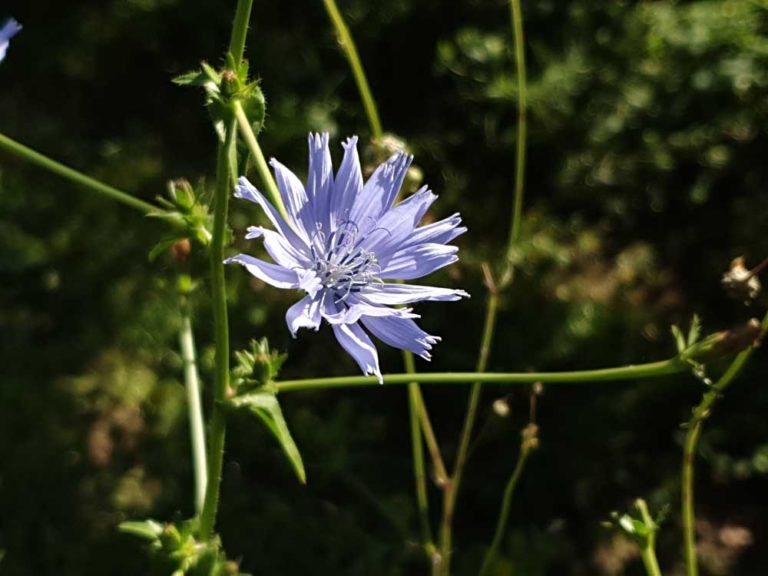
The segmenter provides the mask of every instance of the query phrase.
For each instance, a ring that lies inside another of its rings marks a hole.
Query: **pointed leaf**
[[[118,527],[119,531],[136,536],[149,541],[155,541],[160,537],[163,532],[163,526],[157,522],[150,520],[144,521],[128,521],[120,523]]]
[[[239,409],[246,409],[259,417],[278,441],[291,464],[301,484],[306,484],[306,474],[300,453],[291,435],[277,399],[274,393],[266,391],[258,391],[235,397],[229,401],[232,406]]]

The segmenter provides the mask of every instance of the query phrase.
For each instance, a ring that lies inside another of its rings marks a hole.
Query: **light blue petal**
[[[381,266],[385,268],[388,261],[396,251],[398,251],[409,237],[437,197],[425,186],[415,193],[384,214],[375,226],[361,242],[362,246],[375,253]]]
[[[300,328],[306,328],[318,330],[322,319],[320,312],[321,297],[313,298],[307,295],[288,309],[286,313],[286,322],[290,332],[295,339],[297,332]]]
[[[385,163],[380,165],[365,184],[361,192],[355,200],[350,215],[350,219],[355,222],[362,235],[369,230],[375,226],[381,217],[393,204],[402,185],[404,179],[413,157],[403,152],[398,152],[389,158]]]
[[[347,299],[337,304],[335,303],[327,305],[323,314],[324,318],[331,324],[353,324],[359,321],[363,316],[382,317],[392,316],[402,318],[419,318],[419,315],[413,313],[411,308],[391,308],[384,306],[373,305],[352,295]]]
[[[288,241],[292,245],[306,254],[309,254],[309,248],[306,241],[300,238],[294,230],[277,211],[267,199],[244,177],[240,177],[236,186],[234,196],[237,198],[246,199],[259,205],[267,216],[272,224]]]
[[[361,291],[360,296],[370,303],[383,306],[394,306],[422,301],[454,301],[464,298],[468,298],[469,294],[462,290],[458,290],[427,286],[404,284],[372,284],[367,286]]]
[[[335,178],[331,200],[331,223],[332,229],[336,229],[341,222],[349,221],[352,208],[355,200],[361,193],[363,189],[363,181],[359,157],[357,150],[357,137],[353,136],[343,143],[344,153],[343,159]]]
[[[261,260],[246,254],[240,254],[224,261],[226,264],[235,263],[241,264],[255,277],[269,284],[278,288],[289,289],[294,289],[299,287],[299,279],[296,271],[284,268],[284,267]]]
[[[362,317],[362,324],[377,338],[389,346],[409,351],[427,360],[431,360],[430,352],[433,345],[440,341],[439,337],[430,335],[421,329],[412,319],[393,317]]]
[[[314,213],[303,185],[295,174],[274,158],[269,161],[274,171],[277,185],[289,216],[295,225],[298,234],[308,243],[315,231]]]
[[[457,261],[458,247],[431,243],[412,246],[396,252],[379,275],[381,279],[391,279],[410,280],[420,278]]]
[[[329,230],[331,205],[331,197],[333,190],[333,167],[328,143],[329,137],[328,133],[309,135],[309,164],[306,191],[309,200],[313,207],[315,222],[319,223],[324,230]]]
[[[6,55],[10,39],[14,37],[23,27],[13,18],[9,18],[4,23],[0,29],[0,62],[2,62]]]
[[[245,239],[251,239],[262,238],[264,247],[272,259],[280,266],[291,269],[302,268],[309,268],[312,262],[303,254],[297,250],[289,243],[285,237],[275,231],[258,226],[249,226]]]
[[[383,384],[383,379],[380,371],[377,351],[375,346],[369,337],[358,324],[340,324],[332,326],[335,335],[339,343],[353,358],[358,364],[365,375],[375,375],[378,379],[380,384]]]
[[[424,243],[433,243],[446,244],[467,231],[467,228],[459,226],[461,219],[460,215],[457,213],[447,218],[424,226],[416,228],[402,246],[405,247]]]

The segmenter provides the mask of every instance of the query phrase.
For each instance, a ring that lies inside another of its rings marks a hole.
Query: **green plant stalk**
[[[514,201],[509,241],[509,252],[520,237],[524,192],[527,128],[527,78],[524,45],[524,37],[522,16],[520,0],[510,0],[511,17],[515,47],[517,85],[518,89],[518,104],[515,178]]]
[[[338,36],[338,40],[346,56],[353,73],[364,107],[374,139],[382,138],[383,133],[382,126],[374,98],[370,89],[364,69],[362,65],[354,42],[347,26],[334,0],[323,0],[327,12],[333,24]]]
[[[684,443],[682,466],[681,485],[682,524],[686,570],[687,576],[698,576],[698,563],[696,553],[695,518],[694,503],[694,472],[695,458],[704,422],[709,417],[714,406],[725,390],[740,373],[753,353],[755,347],[749,347],[738,354],[720,378],[705,392],[699,405],[695,408],[691,417],[687,424],[687,431]],[[761,322],[761,338],[768,330],[768,313]]]
[[[236,64],[238,65],[242,62],[244,54],[247,32],[252,8],[253,0],[238,0],[230,40],[229,51],[234,58]]]
[[[218,145],[216,183],[214,206],[214,224],[210,252],[211,286],[213,305],[215,345],[215,368],[213,412],[210,426],[208,479],[203,508],[200,517],[200,536],[204,539],[210,538],[214,529],[218,508],[226,431],[226,418],[224,404],[229,386],[229,339],[224,262],[224,248],[227,231],[227,209],[230,192],[230,183],[229,158],[236,141],[236,130],[233,122],[227,128],[225,142]]]
[[[641,556],[647,576],[662,576],[655,550],[656,535],[656,531],[652,530],[647,539],[644,546],[641,547]],[[656,526],[656,525],[649,512],[646,502],[641,499],[637,499],[635,505],[641,515],[643,522],[646,526]]]
[[[453,471],[444,491],[444,502],[440,533],[440,551],[442,562],[442,574],[449,576],[450,570],[452,543],[452,526],[457,496],[461,483],[471,441],[472,433],[481,395],[481,383],[478,378],[472,386]],[[491,289],[488,299],[481,345],[477,365],[477,373],[484,373],[487,368],[496,323],[498,304],[498,294]]]
[[[128,193],[103,183],[54,160],[0,133],[0,148],[20,159],[28,162],[64,178],[91,191],[109,198],[146,214],[160,212],[163,210],[152,204],[144,201]]]
[[[521,450],[514,471],[509,479],[505,489],[500,512],[494,536],[490,547],[484,559],[479,575],[484,576],[488,573],[497,554],[508,522],[512,499],[516,488],[525,466],[528,457],[533,447],[532,443],[526,442],[524,438],[521,442]]]
[[[201,402],[200,382],[199,378],[189,304],[187,297],[181,294],[180,303],[181,326],[179,337],[181,354],[183,365],[191,439],[193,465],[195,484],[195,509],[197,514],[201,514],[207,483],[207,468],[206,445],[203,412]]]
[[[477,382],[497,384],[531,384],[538,382],[549,384],[580,384],[651,378],[688,372],[691,365],[675,357],[666,360],[649,363],[583,371],[505,373],[483,372],[442,372],[420,373],[417,379],[423,384],[463,385]],[[384,388],[390,385],[405,385],[413,381],[414,375],[406,373],[384,375],[384,385],[379,385],[377,378],[370,376],[352,376],[275,381],[275,389],[279,393],[324,389],[368,387],[377,387]]]
[[[416,396],[418,388],[416,383],[412,382],[408,384],[409,402],[409,412],[412,448],[412,454],[417,502],[422,538],[427,554],[432,554],[434,550],[434,541],[430,522],[427,489],[427,478],[423,451],[421,427],[419,421],[419,414],[418,409],[419,401]]]
[[[245,113],[240,102],[236,101],[233,103],[238,129],[254,159],[256,168],[262,182],[265,188],[270,201],[285,219],[289,224],[291,221],[287,215],[286,210],[276,184],[273,178],[263,153],[251,126],[251,124]]]
[[[520,237],[524,194],[527,127],[526,117],[527,111],[527,81],[522,14],[519,0],[510,0],[512,27],[515,46],[518,99],[517,131],[514,196],[507,255],[507,261]],[[450,576],[450,558],[452,542],[452,523],[459,489],[467,458],[481,393],[481,382],[474,382],[471,391],[451,482],[447,486],[444,497],[444,508],[441,529],[441,554],[443,558],[443,575]],[[481,346],[478,359],[478,372],[486,372],[494,335],[498,309],[499,295],[495,286],[489,286],[490,293],[488,298]],[[513,269],[509,264],[502,280],[500,289],[505,289],[511,281]]]

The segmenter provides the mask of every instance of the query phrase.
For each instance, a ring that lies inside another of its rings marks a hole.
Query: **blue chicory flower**
[[[0,63],[4,60],[9,45],[9,41],[23,28],[14,18],[10,18],[5,21],[0,29]]]
[[[431,347],[441,339],[426,333],[413,320],[420,317],[409,308],[392,308],[420,301],[454,301],[469,295],[461,290],[388,282],[384,281],[417,279],[458,260],[457,247],[445,245],[465,231],[458,214],[424,226],[418,225],[436,197],[426,186],[395,205],[396,199],[413,157],[400,151],[377,168],[367,182],[363,181],[355,136],[344,142],[344,158],[334,178],[327,134],[310,135],[308,180],[305,187],[291,171],[274,159],[270,161],[289,219],[285,220],[257,189],[243,176],[239,179],[234,196],[258,203],[274,226],[274,230],[255,226],[249,227],[246,239],[261,238],[273,264],[243,253],[225,261],[242,264],[253,276],[277,288],[302,290],[306,295],[287,310],[287,326],[294,337],[300,327],[318,330],[323,319],[330,324],[339,343],[356,361],[364,373],[374,375],[383,382],[376,348],[366,331],[388,345],[410,351],[429,361]]]

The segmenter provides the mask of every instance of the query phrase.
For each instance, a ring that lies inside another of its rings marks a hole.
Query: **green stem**
[[[690,370],[691,365],[675,357],[671,359],[650,363],[592,370],[555,372],[505,373],[481,372],[464,372],[420,373],[417,378],[421,384],[436,384],[459,385],[477,382],[499,384],[531,384],[539,381],[546,384],[590,383],[639,379],[684,373]],[[276,390],[281,393],[308,390],[359,387],[374,387],[379,386],[377,378],[369,376],[348,376],[344,377],[317,378],[279,381],[275,383]],[[411,373],[384,375],[385,386],[410,384],[414,377]]]
[[[238,128],[241,135],[244,139],[249,150],[254,159],[257,171],[265,188],[269,199],[287,222],[292,221],[288,218],[286,210],[276,184],[273,178],[263,153],[251,126],[251,124],[240,102],[236,100],[233,104]]]
[[[444,505],[441,523],[440,549],[443,566],[443,574],[449,575],[452,546],[452,527],[457,497],[465,467],[481,394],[481,382],[478,380],[473,383],[471,390],[453,472],[444,492]],[[477,365],[477,373],[484,373],[487,368],[495,328],[498,305],[498,294],[492,289],[488,298],[481,345]]]
[[[526,117],[527,111],[527,78],[524,45],[524,36],[520,0],[510,0],[511,15],[515,48],[517,81],[518,89],[518,106],[515,181],[513,213],[509,242],[509,251],[519,239],[521,228],[524,192],[526,147],[527,127]]]
[[[527,101],[527,80],[525,59],[522,14],[519,0],[510,0],[511,15],[516,57],[516,73],[518,89],[518,105],[515,180],[513,208],[507,253],[508,259],[520,236],[521,228],[524,192],[527,125],[526,121]],[[441,531],[441,554],[443,558],[443,575],[450,576],[450,558],[452,542],[452,521],[459,489],[465,467],[481,393],[481,382],[475,382],[472,387],[451,482],[447,486],[444,497],[444,507]],[[485,372],[491,350],[498,310],[499,294],[489,271],[489,292],[481,346],[477,366],[477,372]],[[506,289],[513,278],[513,268],[509,264],[500,282],[500,289]]]
[[[217,170],[214,209],[214,226],[210,252],[211,286],[213,305],[215,344],[215,372],[213,414],[210,429],[210,437],[208,483],[200,520],[200,534],[203,539],[209,538],[213,532],[218,508],[226,431],[226,417],[223,406],[229,386],[229,339],[224,265],[224,249],[227,230],[227,208],[230,191],[229,158],[235,143],[235,127],[233,122],[227,129],[225,142],[218,145]]]
[[[378,139],[382,137],[383,131],[377,108],[355,45],[348,28],[334,0],[323,0],[327,12],[336,30],[339,42],[346,56],[353,73],[366,113],[373,137]]]
[[[506,485],[496,529],[492,543],[484,559],[480,572],[480,576],[485,576],[489,571],[498,552],[508,522],[510,509],[513,496],[529,455],[535,444],[527,440],[524,434],[521,444],[521,450],[514,470]]]
[[[682,523],[686,569],[687,576],[698,576],[698,564],[696,552],[694,497],[694,467],[696,453],[704,422],[711,415],[711,411],[725,390],[740,373],[753,353],[754,345],[739,353],[716,383],[708,388],[699,404],[694,410],[691,418],[687,424],[687,431],[684,443],[681,479]],[[768,313],[761,323],[760,338],[768,331]]]
[[[131,207],[144,213],[151,213],[160,212],[159,208],[128,193],[103,183],[41,154],[30,148],[0,133],[0,148],[17,157],[73,182],[94,192]]]
[[[179,336],[188,407],[195,485],[195,510],[198,515],[202,510],[207,482],[207,464],[204,423],[199,378],[188,298],[181,294],[180,299],[181,327]]]
[[[414,381],[408,384],[409,402],[409,409],[414,477],[416,490],[417,502],[423,542],[428,554],[434,553],[434,543],[429,516],[426,473],[423,449],[421,427],[419,421],[419,410],[418,386]]]
[[[229,50],[238,66],[242,62],[244,53],[247,33],[251,12],[253,0],[239,0],[236,9],[231,36]]]
[[[644,524],[652,528],[649,533],[645,544],[641,549],[641,556],[646,572],[647,576],[662,576],[655,550],[656,534],[656,524],[649,512],[646,502],[640,498],[634,503],[640,513]]]

